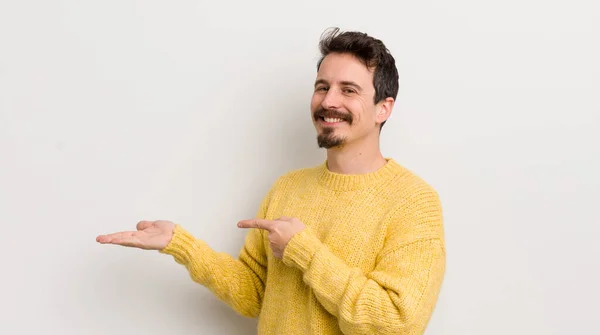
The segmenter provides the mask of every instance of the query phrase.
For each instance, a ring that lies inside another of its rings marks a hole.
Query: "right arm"
[[[219,299],[228,305],[239,314],[249,317],[257,317],[260,312],[264,295],[267,275],[267,257],[263,237],[264,231],[257,229],[249,230],[237,259],[226,253],[213,250],[203,241],[195,238],[181,226],[176,224],[173,231],[173,236],[165,248],[158,250],[164,254],[172,255],[177,263],[184,265],[194,281],[206,287]],[[265,218],[272,190],[270,190],[261,202],[256,215],[261,218]]]
[[[186,267],[192,279],[206,287],[218,298],[223,301],[237,312],[247,317],[255,317],[259,314],[264,294],[267,272],[267,259],[262,236],[262,230],[250,230],[246,236],[245,243],[237,259],[226,253],[213,251],[204,241],[196,239],[188,232],[179,225],[175,225],[173,237],[167,246],[159,252],[172,255],[176,261]]]
[[[102,244],[111,244],[138,248],[148,250],[157,250],[162,253],[172,255],[177,262],[185,266],[193,280],[207,287],[210,291],[240,314],[250,317],[256,317],[260,312],[265,289],[267,270],[267,256],[261,230],[250,230],[246,236],[244,245],[237,259],[225,253],[213,251],[204,241],[195,238],[181,226],[168,221],[142,221],[137,224],[137,231],[126,231],[97,236],[96,241]],[[270,192],[262,201],[257,215],[261,218],[265,218],[269,201]]]

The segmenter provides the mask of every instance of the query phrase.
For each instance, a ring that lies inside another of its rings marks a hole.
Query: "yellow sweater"
[[[445,253],[441,207],[436,190],[392,159],[387,159],[387,164],[376,172],[359,175],[344,175],[328,171],[326,162],[316,167],[295,170],[279,178],[263,200],[258,213],[258,218],[275,219],[282,216],[297,217],[307,226],[291,239],[286,248],[282,260],[272,257],[266,231],[250,229],[238,258],[212,250],[204,241],[196,239],[180,226],[176,225],[173,239],[161,252],[172,256],[187,268],[193,280],[207,287],[220,299],[242,315],[259,318],[257,334],[274,335],[297,334],[423,334],[435,306],[445,271]]]

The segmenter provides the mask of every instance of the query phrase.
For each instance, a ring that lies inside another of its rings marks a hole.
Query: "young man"
[[[445,272],[445,250],[441,207],[436,191],[421,179],[390,158],[386,158],[380,153],[379,138],[381,128],[391,114],[398,89],[398,74],[394,59],[381,41],[359,32],[340,33],[337,29],[321,38],[320,47],[323,58],[319,62],[311,109],[319,147],[327,148],[327,160],[319,166],[292,171],[277,180],[263,200],[256,218],[239,222],[238,227],[249,230],[238,259],[213,250],[204,242],[195,238],[180,225],[166,221],[141,221],[135,231],[99,236],[97,242],[157,250],[169,255],[188,269],[193,280],[209,288],[216,296],[242,315],[259,318],[258,334],[423,334],[432,314]]]

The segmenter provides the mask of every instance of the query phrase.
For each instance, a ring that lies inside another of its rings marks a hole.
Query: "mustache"
[[[353,119],[352,114],[348,113],[343,113],[336,110],[329,110],[321,107],[314,112],[314,117],[317,118],[338,118],[343,120],[351,124]]]

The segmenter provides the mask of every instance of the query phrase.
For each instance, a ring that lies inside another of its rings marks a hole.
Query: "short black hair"
[[[374,102],[376,104],[385,99],[391,97],[395,100],[397,96],[399,88],[399,76],[394,58],[383,42],[362,32],[353,31],[341,32],[339,28],[329,28],[322,35],[319,44],[319,49],[321,53],[321,57],[317,65],[317,72],[324,58],[331,53],[346,53],[351,54],[363,62],[367,68],[374,69],[373,80],[373,84],[375,89]],[[383,127],[385,121],[380,125]]]

